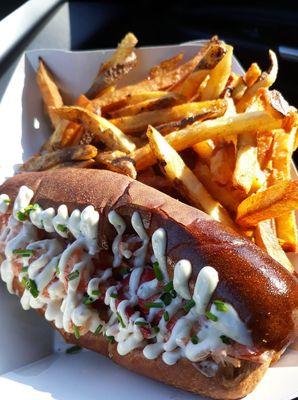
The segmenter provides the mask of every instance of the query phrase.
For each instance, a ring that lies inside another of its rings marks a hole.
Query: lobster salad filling
[[[167,244],[167,233],[161,226],[149,238],[139,212],[132,213],[131,223],[134,233],[126,234],[126,221],[115,211],[110,211],[107,218],[117,233],[110,245],[109,255],[98,247],[98,225],[100,216],[93,206],[88,206],[82,212],[76,209],[69,215],[66,205],[61,205],[56,212],[53,208],[43,209],[37,204],[30,204],[34,194],[27,186],[22,186],[12,207],[12,215],[8,214],[11,201],[7,195],[0,195],[0,249],[3,259],[0,269],[2,279],[7,285],[9,292],[18,294],[14,287],[14,280],[18,279],[24,288],[20,303],[25,310],[31,308],[44,310],[46,319],[53,322],[57,328],[73,333],[77,339],[88,332],[96,336],[102,334],[112,343],[117,343],[117,352],[123,356],[136,349],[141,349],[146,359],[155,359],[160,356],[166,364],[173,365],[183,358],[193,362],[202,373],[210,377],[215,375],[221,363],[230,364],[235,368],[240,367],[242,359],[263,362],[270,356],[268,352],[262,353],[254,348],[250,332],[231,304],[212,297],[220,279],[216,269],[206,265],[198,274],[192,295],[189,289],[189,281],[192,274],[192,264],[184,258],[175,263],[173,277],[168,274],[166,250]]]

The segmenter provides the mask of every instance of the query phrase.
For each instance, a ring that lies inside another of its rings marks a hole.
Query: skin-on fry
[[[137,59],[134,49],[138,41],[136,37],[132,33],[128,33],[122,40],[118,46],[112,57],[101,66],[95,80],[90,88],[86,93],[87,98],[93,98],[100,94],[106,88],[118,81],[135,67]]]
[[[39,66],[36,75],[36,79],[46,108],[51,121],[55,129],[59,123],[60,119],[57,115],[53,114],[49,108],[52,107],[59,107],[63,106],[63,101],[56,83],[52,75],[46,66],[46,65],[41,57],[39,60]]]
[[[210,159],[210,170],[213,180],[219,184],[224,185],[228,184],[231,180],[235,166],[235,147],[233,143],[223,143],[223,145],[218,147],[214,150],[212,155]]]
[[[257,142],[258,160],[260,167],[262,170],[266,168],[267,168],[268,164],[271,159],[272,154],[273,144],[274,131],[264,131],[262,132],[257,132]]]
[[[21,169],[23,171],[41,171],[46,170],[58,164],[71,161],[77,161],[93,159],[97,154],[98,151],[96,147],[89,145],[84,145],[80,146],[76,146],[54,151],[46,154],[34,156],[24,163]]]
[[[162,170],[167,177],[172,181],[174,185],[193,205],[202,209],[216,220],[224,223],[227,225],[234,227],[234,224],[227,212],[219,203],[214,200],[191,170],[186,166],[183,160],[179,155],[168,143],[160,133],[154,128],[149,126],[147,133],[150,145],[154,154],[158,160]]]
[[[205,88],[203,90],[201,94],[201,100],[210,100],[218,98],[225,88],[229,78],[231,71],[233,51],[233,47],[226,45],[226,53],[222,60],[209,72],[210,77]]]
[[[283,180],[287,180],[291,179],[291,164],[295,138],[297,128],[293,128],[289,134],[281,130],[275,132],[272,157],[272,172],[270,180],[270,183],[276,183]],[[283,249],[286,251],[291,251],[295,252],[297,249],[297,233],[295,212],[293,211],[275,219],[276,234],[280,241]]]
[[[277,261],[287,269],[291,272],[293,272],[294,268],[281,247],[272,227],[270,219],[269,221],[263,221],[258,224],[254,232],[255,242],[258,246],[268,253],[271,257]]]
[[[294,210],[298,210],[298,181],[283,181],[268,188],[252,195],[245,199],[239,206],[237,212],[237,224],[244,226],[256,226],[261,221],[282,216]]]
[[[81,123],[93,134],[99,137],[102,142],[109,148],[113,150],[119,150],[123,151],[127,153],[133,151],[135,148],[135,144],[130,141],[128,137],[109,121],[97,115],[86,109],[79,107],[72,106],[68,107],[62,107],[54,110],[61,118],[71,121]]]
[[[135,168],[135,164],[134,160],[127,156],[127,154],[120,151],[109,151],[105,152],[98,153],[97,158],[96,156],[96,161],[99,165],[104,167],[109,170],[126,175],[134,179],[138,176]]]
[[[252,63],[244,75],[243,79],[247,87],[251,87],[259,78],[260,77],[262,72],[258,64],[256,63]]]
[[[160,63],[152,67],[149,72],[149,79],[153,79],[176,68],[178,65],[183,59],[183,53],[180,53],[168,59],[164,60]]]
[[[167,141],[175,150],[180,151],[192,146],[199,142],[209,139],[213,139],[245,133],[249,133],[254,134],[257,130],[261,131],[281,128],[283,123],[283,118],[277,119],[274,118],[266,112],[261,111],[235,115],[227,118],[223,117],[194,124],[181,130],[173,132],[164,137]],[[149,145],[147,145],[135,151],[131,156],[135,159],[137,170],[147,169],[146,168],[155,164],[155,159]]]
[[[210,158],[212,154],[215,147],[214,143],[212,140],[208,139],[208,140],[200,142],[193,146],[193,150],[197,153],[201,160],[202,160],[209,163],[210,162]]]
[[[171,89],[173,92],[178,93],[182,95],[188,100],[195,96],[199,87],[202,82],[206,77],[208,73],[208,70],[197,70],[199,71],[192,72],[185,80],[178,83],[175,87]]]
[[[93,159],[88,159],[90,160],[77,161],[73,161],[60,163],[50,168],[49,169],[55,170],[53,169],[70,168],[91,168],[96,166],[96,161]]]
[[[140,114],[121,118],[113,119],[110,122],[126,133],[132,134],[146,130],[148,125],[156,126],[165,123],[190,117],[194,115],[203,114],[213,112],[217,112],[222,115],[226,109],[226,101],[221,99],[216,100],[192,103],[187,103],[160,110],[144,112]]]
[[[237,112],[241,113],[245,111],[251,102],[252,103],[259,89],[263,88],[267,88],[271,86],[275,81],[277,76],[278,68],[278,64],[276,54],[271,50],[269,50],[269,55],[271,63],[270,68],[268,72],[263,72],[257,81],[251,87],[246,90],[244,94],[241,98],[236,104]]]
[[[154,99],[146,100],[139,103],[129,105],[123,108],[121,108],[113,112],[108,113],[108,118],[116,118],[135,115],[143,112],[156,110],[174,106],[185,102],[186,100],[184,96],[176,93],[169,93],[164,96]]]

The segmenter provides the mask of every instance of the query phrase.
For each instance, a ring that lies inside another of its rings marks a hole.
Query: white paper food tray
[[[1,318],[0,341],[1,350],[0,365],[0,398],[31,400],[88,400],[103,399],[114,400],[118,399],[167,400],[202,400],[202,397],[187,393],[132,373],[114,364],[109,360],[97,354],[85,350],[75,355],[66,355],[64,351],[65,347],[60,338],[34,311],[23,311],[17,298],[8,294],[2,281],[0,287],[0,314]],[[13,174],[16,167],[36,151],[49,135],[51,131],[49,123],[43,112],[41,97],[35,79],[35,73],[38,63],[38,57],[42,56],[57,77],[65,98],[70,101],[88,89],[99,68],[100,63],[111,54],[111,50],[103,51],[74,52],[55,50],[39,50],[26,53],[19,63],[8,85],[2,100],[0,110],[1,135],[0,140],[0,182]],[[253,394],[249,395],[245,400],[290,400],[298,396],[298,352],[291,348],[278,363],[269,370]],[[170,46],[138,49],[138,65],[134,72],[127,76],[122,84],[135,82],[145,77],[149,67],[183,50],[186,59],[195,54],[202,41],[178,46]],[[241,72],[241,67],[235,58],[233,67],[236,72]]]

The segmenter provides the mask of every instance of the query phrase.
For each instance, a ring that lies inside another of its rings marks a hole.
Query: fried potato
[[[244,94],[241,98],[236,104],[237,112],[241,113],[245,111],[251,102],[252,103],[257,93],[260,88],[267,88],[271,86],[275,81],[277,76],[278,70],[278,63],[276,55],[272,50],[269,50],[269,55],[271,63],[270,68],[268,72],[263,72],[259,78],[251,87],[246,90]]]
[[[135,148],[135,144],[119,129],[109,121],[97,115],[86,109],[80,107],[74,106],[68,107],[62,107],[54,110],[54,112],[62,118],[71,121],[83,124],[89,132],[90,131],[93,135],[95,135],[109,148],[113,150],[119,150],[123,151],[127,153],[133,151]]]
[[[122,40],[118,46],[111,58],[101,65],[101,66],[95,80],[90,88],[86,93],[86,97],[93,98],[97,96],[105,89],[112,85],[126,75],[136,66],[137,58],[134,49],[138,41],[136,37],[132,33],[128,33]]]
[[[196,123],[181,130],[173,132],[164,137],[167,141],[175,150],[180,151],[193,146],[197,143],[210,139],[220,138],[245,133],[249,133],[254,134],[257,130],[261,132],[267,130],[277,129],[281,127],[283,123],[283,118],[276,119],[264,111],[259,112],[254,112],[236,115],[228,118],[224,117],[206,121],[200,123]],[[149,144],[133,152],[130,156],[136,160],[136,167],[138,171],[154,165],[156,162]]]
[[[76,161],[72,161],[60,163],[50,168],[51,170],[65,168],[91,168],[96,166],[96,161],[93,159],[88,159],[90,160]]]
[[[208,73],[208,70],[197,70],[199,71],[192,72],[185,80],[178,83],[175,87],[171,89],[172,91],[173,92],[178,93],[182,95],[188,100],[195,96],[199,87],[202,82],[206,77]]]
[[[215,147],[214,142],[211,140],[209,139],[198,143],[193,146],[193,150],[197,153],[201,160],[202,160],[209,163],[210,161],[211,156]]]
[[[36,74],[36,78],[46,109],[52,123],[55,128],[58,126],[60,119],[57,115],[53,114],[49,108],[52,107],[59,107],[63,106],[63,101],[57,85],[53,77],[42,58],[39,58],[39,66]]]
[[[258,223],[255,229],[254,233],[255,243],[261,248],[265,251],[274,259],[291,272],[294,272],[294,268],[292,264],[289,260],[281,247],[277,238],[271,225],[271,220],[266,220],[268,221],[263,221]]]
[[[260,132],[258,131],[256,136],[257,140],[257,148],[258,156],[257,154],[259,164],[261,169],[264,170],[268,165],[272,155],[273,143],[274,131],[266,131]]]
[[[151,167],[146,170],[142,171],[138,174],[138,181],[139,181],[145,184],[163,192],[170,194],[173,189],[173,185],[171,181],[164,176],[156,175],[153,169]]]
[[[243,79],[247,87],[251,87],[260,77],[262,72],[258,64],[253,62],[245,73]]]
[[[152,67],[149,72],[149,79],[154,79],[166,73],[171,71],[177,67],[179,63],[183,60],[183,53],[180,53],[168,59],[164,60],[160,63]]]
[[[226,45],[226,53],[222,60],[208,73],[210,77],[205,87],[202,91],[201,96],[201,100],[210,100],[219,98],[220,94],[222,93],[225,88],[229,78],[231,71],[233,51],[233,47]]]
[[[298,210],[298,181],[283,181],[267,188],[263,191],[261,191],[250,196],[240,203],[237,212],[237,224],[248,227],[255,226],[260,222],[265,220],[282,216],[294,210]]]
[[[41,152],[46,151],[51,151],[56,150],[56,149],[61,147],[61,141],[65,131],[69,125],[69,121],[59,119],[59,123],[50,137],[42,146],[40,150]]]
[[[146,130],[148,125],[156,126],[165,123],[173,121],[191,117],[195,115],[206,114],[206,113],[215,112],[222,115],[226,109],[226,101],[221,99],[217,100],[192,103],[187,103],[160,110],[144,112],[137,115],[124,117],[110,120],[110,122],[126,133],[132,134],[138,132]]]
[[[210,169],[211,175],[214,181],[219,184],[224,185],[228,184],[232,179],[233,172],[235,167],[235,147],[233,143],[224,143],[220,147],[215,148],[210,159]]]
[[[98,153],[97,158],[96,156],[96,161],[99,165],[104,167],[109,170],[126,175],[134,179],[138,176],[135,168],[135,164],[134,160],[127,156],[127,154],[117,150],[115,151],[110,151]]]
[[[270,180],[272,184],[285,180],[291,179],[291,167],[292,155],[297,128],[293,128],[289,134],[281,130],[275,132],[272,157],[272,174]],[[296,212],[292,211],[284,215],[275,219],[276,234],[280,241],[283,249],[286,251],[291,251],[295,252],[297,249],[297,233],[295,213]]]
[[[219,203],[214,200],[191,170],[186,166],[183,160],[179,155],[168,143],[160,133],[153,127],[149,126],[148,129],[147,134],[151,148],[159,162],[160,167],[169,180],[172,181],[176,189],[180,191],[193,205],[202,209],[216,220],[224,223],[227,225],[234,227],[234,224],[227,212]]]
[[[127,106],[111,112],[106,115],[110,118],[116,118],[135,115],[143,112],[152,111],[162,109],[176,105],[180,104],[186,101],[185,96],[175,93],[167,93],[166,95],[155,99],[151,99],[143,101],[139,103],[133,104]]]
[[[34,156],[24,163],[21,169],[23,171],[41,171],[46,170],[54,166],[65,162],[87,160],[92,159],[96,156],[98,151],[96,147],[89,145],[83,145],[79,146],[76,146],[54,151],[46,154]]]

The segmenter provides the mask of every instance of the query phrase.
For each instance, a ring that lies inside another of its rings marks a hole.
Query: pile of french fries
[[[151,68],[146,79],[135,84],[122,87],[118,86],[124,76],[132,73],[138,61],[135,51],[137,40],[133,34],[128,33],[121,42],[111,58],[102,65],[90,89],[79,97],[73,105],[65,105],[54,77],[41,58],[37,74],[37,80],[47,113],[53,126],[53,133],[37,154],[23,164],[21,171],[36,171],[69,167],[107,169],[130,176],[180,199],[204,211],[213,218],[231,227],[249,238],[290,271],[294,269],[285,252],[297,252],[297,232],[295,211],[298,207],[298,181],[291,180],[291,166],[292,154],[298,144],[297,125],[297,110],[289,105],[279,92],[269,89],[277,79],[278,65],[274,51],[269,51],[270,66],[268,71],[262,71],[257,63],[253,63],[242,76],[232,72],[233,48],[214,37],[188,61],[183,61],[183,54],[179,54]]]

